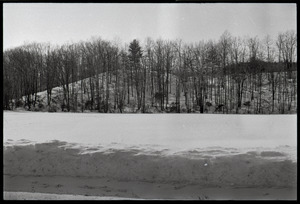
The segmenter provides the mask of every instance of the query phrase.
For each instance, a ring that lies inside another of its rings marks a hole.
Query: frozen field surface
[[[53,140],[87,144],[107,144],[118,143],[121,145],[142,145],[167,146],[171,148],[189,149],[194,148],[214,146],[227,147],[275,147],[279,145],[283,145],[296,146],[297,131],[297,115],[243,115],[189,114],[108,114],[86,113],[58,113],[24,112],[8,112],[4,111],[4,138],[6,142],[9,139],[14,141],[24,139],[32,141],[43,142]]]
[[[171,198],[196,199],[200,188],[204,193],[208,188],[216,189],[200,195],[214,200],[213,192],[219,191],[223,198],[234,199],[231,195],[243,190],[240,195],[268,198],[281,199],[296,199],[295,190],[297,186],[297,115],[211,115],[189,114],[116,114],[71,113],[4,112],[4,191],[32,192],[89,195],[96,196],[113,196],[127,198],[150,198],[154,199]],[[137,192],[145,188],[128,189],[132,182],[150,183],[152,187],[145,192]],[[169,196],[154,193],[155,189],[159,192],[165,192],[157,187],[153,188],[154,184],[168,185],[166,189],[172,186],[177,192],[169,191]],[[123,191],[105,190],[112,183],[102,179],[118,182],[114,185],[120,187],[120,182],[125,182]],[[194,192],[193,196],[179,189],[193,188],[187,192]],[[273,191],[262,195],[261,188]],[[61,182],[50,184],[57,177],[64,178],[56,180]],[[103,190],[103,194],[98,195],[99,189]],[[79,186],[76,191],[75,185]],[[245,189],[252,189],[251,192]],[[286,192],[281,194],[277,192]]]

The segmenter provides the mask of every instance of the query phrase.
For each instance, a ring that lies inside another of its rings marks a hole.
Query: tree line
[[[75,111],[122,112],[130,107],[131,112],[138,112],[147,113],[152,108],[160,112],[195,112],[204,113],[209,111],[227,113],[240,113],[243,108],[248,113],[288,113],[296,110],[297,98],[297,36],[295,31],[292,30],[280,33],[275,40],[268,35],[262,39],[255,37],[236,37],[226,31],[216,40],[200,41],[196,43],[185,43],[181,40],[155,40],[148,38],[142,43],[136,39],[128,44],[122,45],[118,42],[107,41],[100,38],[92,38],[91,40],[57,46],[46,43],[32,43],[5,50],[3,54],[3,109],[10,110],[21,106],[29,110],[33,110],[42,105],[37,92],[46,91],[46,108],[51,110],[57,102],[53,94],[55,87],[62,87],[62,96],[59,108],[63,111]]]

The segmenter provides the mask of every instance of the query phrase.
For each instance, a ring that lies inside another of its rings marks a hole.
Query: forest
[[[262,40],[257,37],[244,37],[234,36],[226,30],[218,40],[204,40],[194,43],[185,43],[181,39],[170,40],[146,38],[143,42],[135,38],[128,44],[123,44],[117,40],[113,41],[104,40],[99,37],[93,37],[89,40],[61,45],[33,42],[9,49],[3,50],[3,110],[13,110],[21,108],[31,111],[70,112],[127,113],[213,113],[236,114],[290,114],[297,113],[297,35],[295,31],[289,30],[278,34],[276,39],[272,39],[270,35],[266,35]]]

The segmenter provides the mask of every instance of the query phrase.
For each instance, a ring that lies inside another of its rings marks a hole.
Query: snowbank
[[[115,114],[53,113],[11,112],[4,111],[4,175],[54,176],[64,176],[102,178],[109,178],[122,181],[135,181],[169,183],[182,183],[199,184],[203,186],[217,186],[250,187],[254,186],[281,187],[296,187],[297,153],[297,130],[296,115],[250,115],[224,115],[150,114]]]
[[[181,183],[200,184],[204,186],[226,186],[249,187],[261,186],[272,187],[290,187],[296,186],[296,170],[297,162],[290,160],[291,156],[284,149],[291,149],[288,147],[280,147],[279,151],[275,149],[271,151],[251,151],[243,153],[237,149],[225,148],[218,147],[171,153],[164,153],[164,151],[153,150],[153,151],[134,148],[118,149],[86,146],[58,141],[54,141],[46,143],[31,143],[28,141],[23,141],[22,145],[13,144],[12,140],[11,143],[6,145],[4,151],[4,174],[9,175],[44,176],[101,177],[124,181],[136,181],[166,183]]]
[[[4,192],[4,199],[7,200],[136,200],[138,199],[130,198],[116,197],[90,196],[77,195],[63,194],[59,194],[39,193],[19,192]]]

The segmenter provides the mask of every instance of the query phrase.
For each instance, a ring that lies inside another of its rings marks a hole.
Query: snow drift
[[[204,186],[227,186],[250,187],[260,186],[275,187],[288,187],[296,185],[296,162],[292,161],[287,153],[283,152],[284,149],[289,147],[282,147],[282,152],[278,151],[250,151],[243,154],[236,149],[225,148],[211,148],[194,150],[186,152],[169,153],[162,151],[145,151],[136,148],[116,149],[103,149],[99,146],[91,147],[92,146],[85,147],[81,145],[58,141],[53,141],[46,143],[30,143],[26,145],[6,145],[4,151],[4,174],[10,175],[53,176],[96,177],[102,177],[126,181],[137,181],[166,183],[167,182],[200,184]]]
[[[297,135],[296,115],[249,116],[223,115],[176,115],[156,114],[152,115],[138,114],[110,114],[40,113],[28,113],[4,112],[4,175],[54,176],[62,176],[100,178],[109,178],[122,181],[135,181],[169,183],[180,183],[199,184],[204,186],[263,187],[295,187],[297,178],[297,151],[296,147]]]
[[[112,197],[104,196],[106,197],[100,196],[87,196],[79,195],[59,194],[39,193],[19,192],[3,192],[5,200],[137,200],[139,199],[130,198],[116,197]]]

